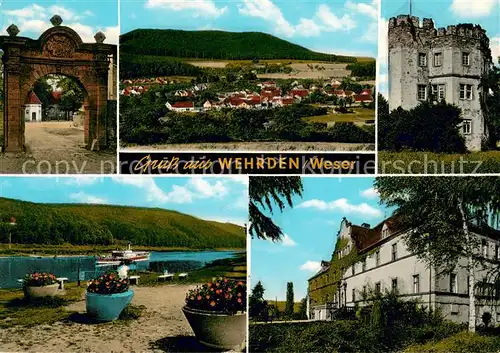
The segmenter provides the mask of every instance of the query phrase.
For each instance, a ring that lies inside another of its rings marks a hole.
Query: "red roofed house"
[[[24,109],[25,121],[27,122],[36,121],[42,121],[42,104],[34,91],[30,91],[26,99]]]
[[[277,86],[276,87],[276,82],[272,81],[267,81],[262,84],[262,87],[267,88],[276,88]]]
[[[371,95],[357,94],[354,97],[356,103],[369,103],[373,102],[373,99]]]
[[[294,97],[298,97],[303,98],[308,96],[309,94],[309,90],[305,89],[292,89],[291,91],[291,95]]]
[[[195,111],[194,104],[194,103],[189,101],[185,101],[183,102],[177,102],[173,104],[171,104],[168,102],[165,104],[168,109],[173,111],[180,112]]]

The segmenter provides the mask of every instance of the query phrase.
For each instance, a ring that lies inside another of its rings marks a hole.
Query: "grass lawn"
[[[483,173],[500,173],[500,151],[473,152],[468,154],[441,154],[429,152],[386,152],[382,151],[378,153],[378,166],[380,174],[448,174],[453,173],[460,174]]]
[[[22,289],[0,289],[0,328],[5,328],[15,326],[32,326],[42,324],[51,324],[68,318],[73,312],[65,310],[64,307],[72,302],[80,300],[85,289],[82,287],[77,287],[76,283],[70,283],[65,286],[65,295],[51,298],[40,298],[36,300],[25,300]]]
[[[375,120],[375,110],[361,107],[354,107],[350,109],[352,109],[355,113],[339,114],[330,114],[318,116],[305,117],[304,119],[309,122],[318,122],[322,123],[335,122],[351,122],[359,124],[364,124],[368,120]]]

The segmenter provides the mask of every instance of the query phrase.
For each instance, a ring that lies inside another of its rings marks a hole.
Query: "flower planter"
[[[182,309],[184,314],[196,336],[197,340],[201,343],[212,348],[224,350],[242,350],[245,346],[247,318],[246,313],[238,313],[234,315],[230,315],[220,312],[214,312],[196,309],[185,306]]]
[[[43,286],[27,286],[24,288],[25,294],[25,296],[33,298],[44,297],[54,297],[56,294],[59,286],[58,282],[54,284]]]
[[[125,308],[131,301],[134,294],[134,290],[129,290],[125,292],[113,294],[100,294],[88,292],[86,294],[86,309],[88,315],[100,321],[112,321],[116,320]]]

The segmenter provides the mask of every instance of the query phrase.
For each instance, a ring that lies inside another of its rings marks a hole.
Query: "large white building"
[[[389,108],[391,110],[401,107],[405,109],[412,109],[422,101],[432,100],[436,101],[444,100],[461,108],[463,122],[461,128],[466,141],[466,145],[469,150],[480,150],[482,141],[488,134],[481,102],[487,92],[483,92],[480,85],[482,75],[487,71],[492,64],[492,58],[486,31],[479,26],[470,24],[452,25],[445,28],[435,29],[433,19],[424,18],[421,25],[418,17],[403,15],[389,19],[388,30],[388,56]]]
[[[329,320],[337,308],[367,305],[364,294],[372,290],[383,292],[387,290],[396,290],[403,299],[418,299],[424,306],[440,310],[447,319],[456,322],[468,322],[469,309],[468,282],[468,274],[465,268],[467,261],[463,258],[453,272],[444,274],[436,268],[430,267],[414,254],[409,252],[405,244],[404,236],[408,230],[394,217],[390,217],[373,228],[366,224],[360,226],[350,223],[347,219],[343,219],[338,236],[345,246],[332,258],[337,259],[330,262],[323,261],[321,270],[309,279],[308,297],[310,310],[308,318],[318,320]],[[488,278],[492,270],[498,270],[499,260],[500,232],[488,227],[475,227],[471,225],[481,244],[478,252],[487,259],[488,266],[476,269],[476,283],[480,283],[483,279]],[[500,300],[493,300],[490,295],[490,291],[482,292],[487,287],[478,285],[476,289],[476,313],[477,323],[481,323],[481,316],[485,311],[490,312],[495,323],[500,323]],[[346,268],[342,268],[340,280],[336,283],[332,279],[335,262],[350,254],[355,246],[357,253],[363,259]]]

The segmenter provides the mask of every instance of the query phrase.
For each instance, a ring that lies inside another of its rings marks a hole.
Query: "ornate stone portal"
[[[116,62],[117,45],[104,44],[105,35],[99,31],[95,36],[96,43],[84,43],[78,34],[69,27],[61,26],[62,20],[59,15],[54,15],[51,20],[53,27],[44,32],[37,40],[18,36],[19,30],[14,24],[7,28],[8,36],[0,36],[0,47],[4,52],[3,58],[4,70],[4,152],[24,152],[25,139],[24,132],[23,106],[25,99],[37,80],[49,74],[58,74],[72,77],[82,86],[85,98],[84,102],[85,114],[84,135],[87,148],[91,149],[94,139],[98,142],[98,146],[102,148],[107,146],[106,114],[108,85],[108,73],[111,61]]]

